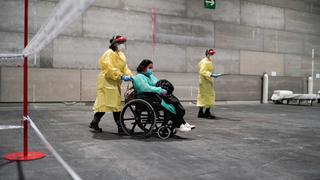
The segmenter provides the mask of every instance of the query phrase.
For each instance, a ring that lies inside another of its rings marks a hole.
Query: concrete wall
[[[30,68],[29,71],[30,75],[29,82],[29,102],[49,102],[72,101],[94,101],[96,97],[96,79],[99,72],[98,70],[69,70],[37,68]],[[242,76],[234,75],[232,76],[223,76],[215,81],[217,100],[259,100],[261,96],[260,88],[261,86],[261,80],[260,76],[252,76],[246,75]],[[0,102],[21,102],[23,98],[23,68],[16,68],[4,67],[0,69]],[[156,76],[160,79],[168,79],[175,85],[175,95],[183,100],[196,100],[198,89],[198,73],[173,73],[155,72]],[[126,90],[128,83],[122,83],[122,93]]]
[[[304,93],[308,93],[307,88],[307,80],[306,78],[298,77],[270,77],[269,80],[269,96],[270,98],[274,90],[290,90],[297,94]]]
[[[80,70],[68,70],[56,69],[34,68],[30,68],[29,73],[29,81],[28,96],[30,102],[57,101],[80,101]],[[1,93],[0,102],[21,102],[23,99],[23,68],[1,68],[1,76],[0,74],[1,82]]]
[[[240,73],[243,74],[250,74],[255,75],[260,73],[261,72],[266,72],[270,75],[272,72],[277,74],[275,75],[279,76],[283,76],[284,74],[284,63],[283,56],[278,54],[248,51],[241,51],[240,54]],[[257,61],[257,57],[259,57],[259,61]]]
[[[128,38],[126,53],[130,69],[135,69],[138,63],[143,59],[152,57],[152,30],[151,11],[153,7],[157,10],[156,43],[154,58],[156,71],[175,82],[181,97],[195,99],[197,72],[196,65],[203,56],[205,48],[214,47],[217,51],[215,58],[215,72],[234,74],[234,75],[216,80],[217,100],[256,99],[261,94],[257,78],[264,72],[276,72],[278,76],[283,76],[283,81],[291,82],[291,77],[304,78],[311,74],[311,49],[315,47],[315,73],[320,73],[320,2],[315,0],[225,0],[217,1],[216,10],[205,9],[201,0],[172,0],[168,1],[158,0],[96,0],[83,15],[62,32],[63,33],[38,54],[30,58],[29,65],[41,71],[55,70],[53,74],[57,74],[57,83],[64,83],[59,75],[72,72],[75,78],[74,82],[79,82],[80,92],[76,97],[67,90],[69,100],[79,101],[77,100],[90,101],[94,95],[96,76],[98,69],[97,60],[107,47],[109,38],[116,34],[121,34]],[[23,48],[23,0],[0,0],[0,53],[19,53]],[[29,38],[31,39],[48,17],[59,0],[30,0],[29,27]],[[2,73],[1,90],[1,101],[18,101],[18,96],[11,99],[4,99],[13,96],[9,94],[18,90],[9,88],[19,88],[12,85],[16,80],[8,75],[16,75],[5,69]],[[14,67],[23,65],[21,61],[6,61],[0,60],[0,67]],[[39,91],[32,98],[36,101],[53,99],[44,99],[49,91],[42,93],[43,97],[38,96]],[[300,88],[299,84],[294,83],[286,88],[296,90]],[[35,78],[33,84],[42,84],[43,80]],[[273,88],[285,88],[276,83]],[[232,88],[231,82],[235,88],[240,84],[242,89]],[[318,80],[315,84],[315,88],[320,87]],[[194,83],[188,81],[195,78]],[[5,84],[11,84],[4,88]],[[246,92],[241,90],[248,88]]]

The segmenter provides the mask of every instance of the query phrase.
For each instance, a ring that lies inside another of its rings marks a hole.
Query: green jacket
[[[151,92],[160,94],[162,90],[162,88],[160,87],[156,87],[156,84],[158,80],[154,75],[147,76],[147,75],[140,73],[139,73],[133,77],[133,84],[137,97],[142,94],[146,92]],[[166,103],[162,98],[161,104],[164,108],[175,114],[176,114],[176,112],[174,106],[171,104]]]

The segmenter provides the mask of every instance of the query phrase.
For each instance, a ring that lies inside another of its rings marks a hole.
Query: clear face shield
[[[127,50],[126,49],[126,45],[123,43],[118,45],[117,46],[118,50],[123,51]]]

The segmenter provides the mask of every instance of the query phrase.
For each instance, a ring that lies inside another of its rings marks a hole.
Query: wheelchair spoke
[[[146,126],[148,123],[147,122],[143,124],[143,127],[146,128]]]
[[[132,106],[129,106],[129,107],[131,111],[134,115],[135,116],[136,116],[136,112],[133,110]]]
[[[124,121],[133,120],[135,120],[134,116],[133,118],[123,118]]]
[[[141,121],[148,121],[150,119],[146,118],[140,118]]]
[[[133,100],[126,104],[123,110],[121,120],[122,126],[124,130],[128,135],[133,136],[137,136],[145,137],[151,135],[154,129],[154,126],[156,119],[154,110],[151,105],[147,102],[143,100],[137,99],[138,100]]]
[[[134,123],[131,129],[132,134],[133,133],[136,126],[136,123]]]

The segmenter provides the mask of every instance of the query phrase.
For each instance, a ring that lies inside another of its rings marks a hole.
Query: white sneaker
[[[196,128],[196,126],[194,125],[190,125],[190,124],[186,122],[187,123],[183,125],[185,126],[191,129],[191,130]]]
[[[176,130],[182,132],[186,132],[191,131],[191,129],[182,124],[181,124],[180,128],[176,128]]]

